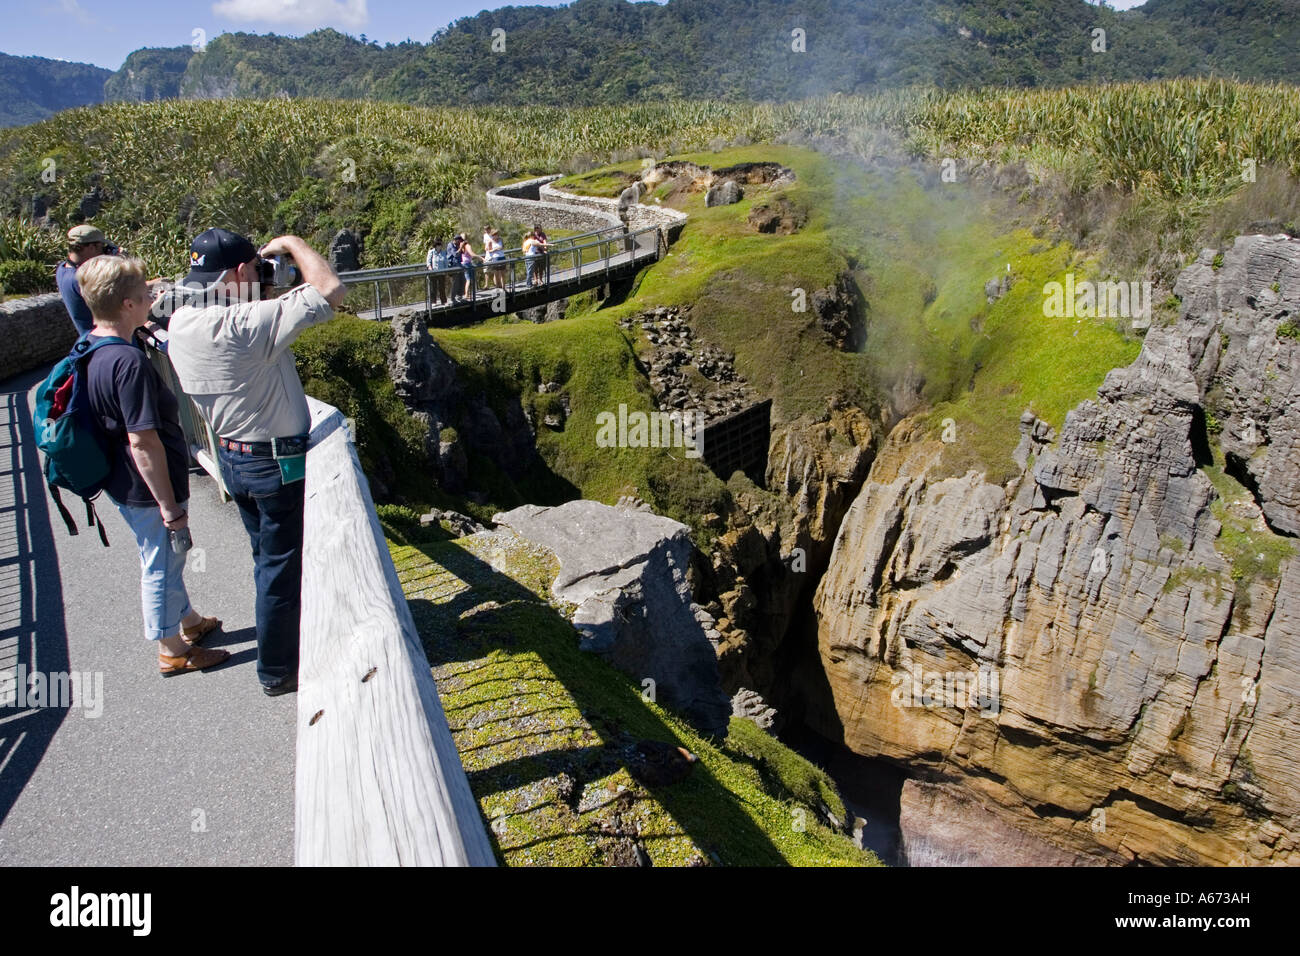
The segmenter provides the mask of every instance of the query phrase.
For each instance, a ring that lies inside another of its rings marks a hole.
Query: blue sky
[[[0,0],[0,52],[88,62],[116,70],[130,51],[145,46],[175,46],[192,44],[195,30],[203,30],[209,39],[222,32],[235,31],[300,35],[325,25],[384,43],[412,39],[426,42],[434,31],[457,18],[506,5],[488,0],[208,0],[204,3],[181,0]],[[559,0],[521,0],[516,5],[563,6]],[[1124,10],[1140,4],[1143,0],[1114,0],[1110,5]]]
[[[194,30],[203,29],[208,38],[230,31],[299,35],[327,26],[384,43],[412,39],[427,42],[435,30],[460,17],[507,5],[489,0],[209,0],[195,3],[184,0],[0,0],[0,52],[16,55],[33,55],[92,63],[116,70],[129,52],[142,47],[191,45]],[[516,5],[561,6],[560,0],[517,0]]]

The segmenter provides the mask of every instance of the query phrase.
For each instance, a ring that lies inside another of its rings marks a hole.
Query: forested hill
[[[101,102],[104,96],[104,85],[111,71],[88,64],[34,57],[19,57],[0,53],[0,126],[24,125],[35,122],[63,109]]]
[[[137,50],[103,88],[107,99],[144,100],[166,97],[291,96],[365,97],[427,105],[483,104],[610,104],[649,98],[791,99],[836,92],[861,93],[902,86],[1047,86],[1081,82],[1216,74],[1248,79],[1300,82],[1300,0],[1150,0],[1138,9],[1121,13],[1078,0],[672,0],[664,5],[611,0],[581,0],[564,7],[505,7],[458,20],[425,43],[413,41],[382,46],[325,29],[300,38],[237,33],[219,35],[199,54],[187,47]],[[72,89],[52,109],[99,100],[93,89],[77,100]],[[1100,48],[1095,29],[1105,29],[1105,50]]]

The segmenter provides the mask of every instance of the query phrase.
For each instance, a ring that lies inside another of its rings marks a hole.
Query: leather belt
[[[307,451],[307,436],[295,436],[290,438],[282,438],[260,442],[245,442],[219,437],[218,442],[220,448],[236,453],[257,457],[273,458],[303,454]]]

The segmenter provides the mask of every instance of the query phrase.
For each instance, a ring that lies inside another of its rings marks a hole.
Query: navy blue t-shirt
[[[84,335],[95,325],[91,312],[81,293],[76,278],[77,266],[65,260],[56,267],[56,282],[66,308],[79,334]]]
[[[189,499],[189,450],[178,418],[178,399],[166,386],[142,349],[134,345],[105,346],[92,354],[87,365],[86,387],[91,409],[110,440],[112,450],[111,473],[104,489],[115,502],[137,506],[148,506],[158,504],[138,471],[129,449],[127,433],[153,429],[157,431],[164,447],[167,465],[176,501],[183,502]]]

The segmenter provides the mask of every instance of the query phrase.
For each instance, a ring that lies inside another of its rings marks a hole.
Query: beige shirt
[[[251,442],[307,434],[311,418],[289,345],[308,327],[328,320],[335,314],[327,301],[313,286],[304,284],[275,299],[204,307],[182,306],[174,312],[168,327],[168,355],[185,392],[192,397],[219,437]]]

